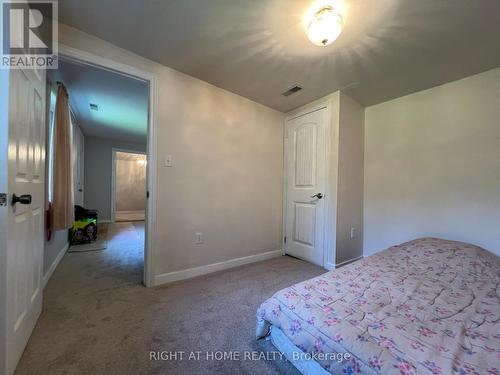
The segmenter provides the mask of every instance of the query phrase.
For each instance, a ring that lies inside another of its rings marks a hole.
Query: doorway
[[[145,220],[146,200],[147,193],[146,186],[146,180],[147,158],[145,153],[141,153],[116,149],[113,149],[112,188],[112,217],[114,222],[139,222]]]
[[[61,57],[57,71],[49,72],[49,83],[64,87],[67,93],[72,133],[72,152],[75,216],[75,221],[70,232],[69,252],[72,258],[78,258],[99,277],[114,277],[113,270],[107,266],[119,265],[131,272],[124,276],[128,282],[141,282],[144,268],[144,232],[147,226],[146,213],[147,146],[149,109],[149,83],[94,65]],[[115,225],[114,210],[117,192],[119,199],[119,209],[130,216],[126,221],[137,221],[138,225]],[[47,154],[49,159],[56,157],[50,145]],[[69,260],[65,257],[58,267],[66,267]],[[95,259],[89,260],[90,252]],[[49,172],[49,181],[53,178]]]
[[[146,168],[146,200],[145,219],[142,225],[143,229],[144,252],[143,257],[143,275],[142,280],[144,285],[148,287],[153,286],[155,282],[152,264],[153,264],[153,236],[156,226],[156,171],[154,167],[156,163],[156,139],[158,112],[158,105],[157,78],[155,74],[139,68],[124,64],[111,60],[80,50],[68,47],[64,45],[60,45],[59,54],[61,58],[74,63],[97,68],[118,74],[131,79],[146,83],[148,87],[148,111],[146,144],[143,153],[145,153],[147,159]],[[110,152],[109,156],[111,159],[112,155]]]

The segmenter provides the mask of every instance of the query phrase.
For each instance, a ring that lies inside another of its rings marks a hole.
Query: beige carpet
[[[149,361],[150,351],[248,351],[265,352],[275,350],[269,342],[254,339],[256,309],[261,302],[278,290],[291,284],[320,274],[325,271],[318,267],[289,257],[282,257],[166,286],[147,289],[141,286],[142,268],[142,245],[144,237],[144,223],[126,223],[110,226],[108,234],[108,247],[107,251],[66,254],[44,291],[44,310],[17,369],[17,374],[69,374],[263,374],[298,373],[287,361],[246,360],[234,361],[195,361],[181,360]]]

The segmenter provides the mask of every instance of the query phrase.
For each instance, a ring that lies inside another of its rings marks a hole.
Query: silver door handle
[[[312,196],[310,197],[313,198],[322,199],[324,197],[322,193],[318,193]]]

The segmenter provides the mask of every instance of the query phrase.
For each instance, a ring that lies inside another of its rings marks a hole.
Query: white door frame
[[[337,197],[336,190],[337,172],[332,173],[331,165],[336,165],[336,161],[338,156],[338,150],[332,149],[332,137],[339,136],[333,133],[336,127],[332,127],[332,117],[334,101],[334,94],[305,105],[286,114],[284,122],[284,146],[283,150],[284,154],[283,175],[283,217],[282,225],[283,229],[282,244],[282,255],[286,254],[285,236],[286,232],[287,204],[287,186],[288,181],[287,177],[287,147],[288,145],[287,122],[296,118],[322,109],[326,109],[325,137],[326,141],[326,149],[325,172],[326,180],[325,184],[326,190],[324,199],[325,203],[324,218],[323,267],[329,270],[335,269],[335,249],[336,235],[335,231],[336,225],[336,215],[330,214],[336,212],[336,207]]]
[[[131,149],[117,148],[112,148],[112,170],[111,193],[111,221],[114,222],[116,221],[116,153],[119,152],[138,154],[147,155],[147,152],[136,151]],[[147,164],[146,167],[147,169]]]
[[[154,73],[131,66],[62,44],[59,44],[59,55],[64,58],[81,64],[94,66],[105,69],[136,79],[149,83],[149,105],[148,128],[147,151],[147,189],[149,196],[146,207],[145,238],[144,261],[144,277],[143,282],[147,287],[154,286],[154,274],[153,269],[154,259],[154,241],[157,223],[156,207],[157,197],[157,159],[156,161],[158,118],[158,78]]]

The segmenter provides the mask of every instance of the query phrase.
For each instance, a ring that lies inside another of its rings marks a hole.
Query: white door
[[[79,136],[78,156],[77,159],[78,179],[77,204],[84,206],[84,146],[84,136],[79,126],[78,128]]]
[[[73,138],[72,147],[72,160],[73,176],[74,198],[74,204],[77,205],[83,206],[84,182],[84,137],[82,132],[79,126],[73,123],[72,126],[72,134]]]
[[[42,309],[42,278],[44,234],[45,123],[45,104],[46,91],[44,70],[11,70],[8,74],[8,98],[2,98],[3,104],[8,100],[8,121],[8,127],[3,124],[8,130],[8,135],[2,132],[2,136],[8,137],[8,150],[0,150],[7,158],[0,157],[1,168],[7,168],[7,204],[1,207],[0,231],[5,231],[5,237],[0,245],[0,251],[5,250],[6,267],[5,304],[6,332],[0,347],[4,348],[5,369],[0,369],[0,373],[12,374],[21,356]]]
[[[326,109],[321,109],[290,120],[286,121],[286,137],[285,141],[286,153],[286,206],[285,229],[285,252],[291,255],[319,265],[323,265],[324,246],[326,170]]]

